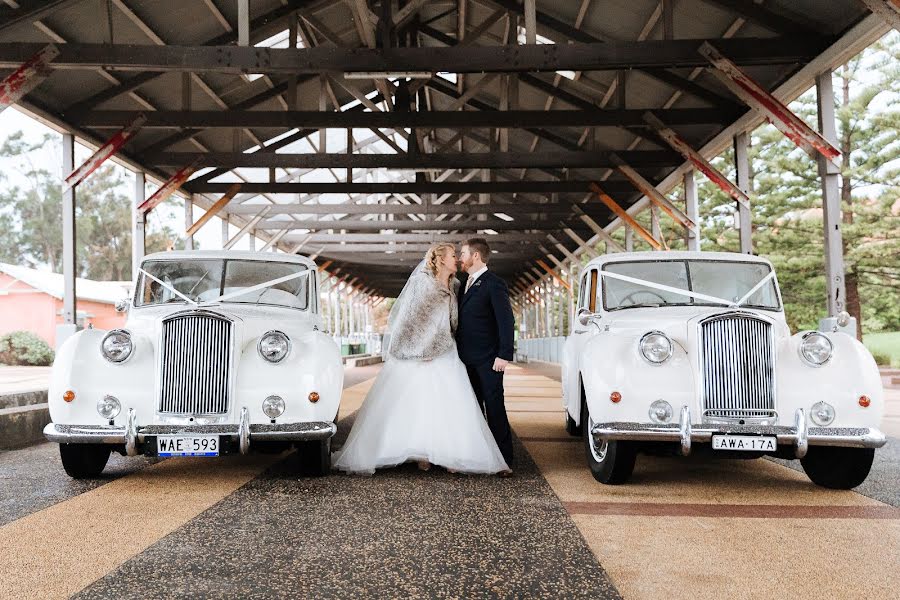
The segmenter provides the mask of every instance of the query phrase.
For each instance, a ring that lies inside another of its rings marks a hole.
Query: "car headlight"
[[[803,336],[799,346],[799,353],[804,362],[811,366],[818,367],[824,365],[831,359],[833,352],[833,345],[829,338],[822,334],[817,332],[808,332]]]
[[[128,359],[132,354],[133,350],[133,344],[131,335],[127,330],[121,329],[115,329],[108,332],[104,337],[101,343],[101,352],[106,359],[113,363],[122,363]]]
[[[667,423],[671,421],[674,413],[672,406],[666,401],[660,399],[651,403],[648,413],[652,422],[657,423]]]
[[[659,331],[652,331],[645,334],[641,339],[639,345],[642,356],[648,361],[654,364],[660,364],[671,358],[673,351],[673,346],[671,341],[667,335]]]
[[[810,410],[810,419],[818,426],[823,427],[827,426],[833,422],[835,417],[835,408],[828,403],[820,401],[813,405]]]
[[[265,415],[271,419],[274,419],[282,415],[285,409],[285,401],[280,396],[274,395],[264,398],[262,405],[262,409]]]
[[[280,362],[289,354],[291,347],[290,341],[287,335],[277,330],[266,332],[261,338],[258,345],[258,350],[261,356],[270,363],[276,363]]]
[[[97,411],[100,416],[106,420],[113,420],[121,411],[121,405],[118,399],[110,395],[106,395],[97,402]]]

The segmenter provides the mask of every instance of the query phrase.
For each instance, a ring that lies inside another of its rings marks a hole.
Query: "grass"
[[[896,332],[872,333],[864,335],[864,343],[869,350],[876,357],[876,361],[880,364],[884,364],[888,361],[892,367],[900,367],[900,331]]]

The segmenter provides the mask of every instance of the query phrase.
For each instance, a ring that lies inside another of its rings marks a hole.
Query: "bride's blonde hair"
[[[448,243],[441,243],[433,246],[426,252],[425,259],[425,266],[434,277],[438,275],[440,259],[445,255],[447,250],[455,251],[455,245]]]

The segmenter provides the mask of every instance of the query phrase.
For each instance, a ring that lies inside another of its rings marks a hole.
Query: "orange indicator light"
[[[63,400],[68,403],[72,402],[75,398],[75,392],[71,390],[68,390],[64,392],[63,396]]]
[[[617,391],[613,391],[610,395],[610,401],[613,403],[618,403],[621,401],[622,397],[621,393]]]

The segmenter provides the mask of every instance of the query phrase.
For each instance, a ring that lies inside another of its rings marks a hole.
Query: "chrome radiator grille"
[[[229,401],[229,376],[232,339],[232,324],[226,319],[213,315],[193,313],[169,318],[163,322],[161,346],[161,359],[159,413],[186,415],[214,415],[227,413]]]
[[[711,318],[701,323],[700,335],[703,387],[704,414],[709,417],[743,419],[775,416],[774,366],[774,355],[772,325],[751,315],[729,314]]]

